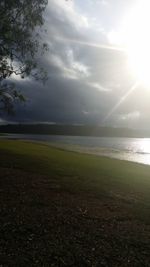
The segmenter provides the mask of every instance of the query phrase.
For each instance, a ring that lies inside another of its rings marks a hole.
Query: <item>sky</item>
[[[144,128],[149,128],[150,116],[150,80],[149,76],[150,64],[150,55],[148,47],[150,43],[149,30],[150,21],[149,16],[146,12],[150,6],[146,0],[141,1],[133,0],[50,0],[44,15],[47,32],[43,37],[49,47],[49,51],[40,59],[40,63],[47,71],[48,79],[45,85],[29,78],[22,80],[14,77],[16,84],[26,96],[27,100],[25,104],[18,104],[16,108],[16,114],[13,118],[5,115],[1,116],[0,121],[10,121],[28,123],[52,123],[75,124],[94,124],[102,126]]]

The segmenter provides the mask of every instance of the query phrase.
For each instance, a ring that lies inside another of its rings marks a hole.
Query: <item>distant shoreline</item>
[[[116,137],[135,138],[150,138],[150,130],[140,130],[128,128],[122,128],[106,127],[82,125],[65,125],[55,124],[51,125],[47,124],[9,124],[7,125],[1,125],[0,128],[0,134],[6,133],[27,134],[35,134],[50,135],[81,136],[105,137]]]

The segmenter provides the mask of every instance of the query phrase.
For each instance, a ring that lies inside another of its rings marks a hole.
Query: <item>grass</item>
[[[1,225],[0,230],[1,239],[0,254],[1,258],[0,265],[5,266],[91,266],[109,266],[124,267],[133,266],[137,267],[144,266],[149,266],[149,249],[150,199],[150,166],[96,156],[71,152],[41,144],[24,141],[0,140],[0,176],[1,198],[0,221]]]
[[[117,194],[117,192],[124,193],[134,192],[142,195],[143,200],[149,200],[150,184],[150,166],[123,161],[109,158],[77,153],[65,151],[57,148],[50,147],[46,145],[33,143],[22,141],[12,141],[4,140],[0,142],[0,151],[1,157],[0,166],[20,169],[33,172],[37,172],[41,174],[52,175],[58,178],[63,185],[67,187],[68,186],[74,190],[83,190],[94,191],[98,194],[104,192],[108,194],[113,192]]]

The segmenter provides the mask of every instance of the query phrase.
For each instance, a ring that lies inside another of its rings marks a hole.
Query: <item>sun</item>
[[[129,65],[132,71],[138,80],[145,86],[150,88],[150,0],[142,0],[138,2],[137,6],[132,9],[130,13],[126,18],[124,24],[123,36],[126,51],[127,51],[129,61]]]

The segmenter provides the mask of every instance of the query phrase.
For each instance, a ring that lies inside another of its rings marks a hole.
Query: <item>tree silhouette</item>
[[[8,112],[12,112],[13,108],[14,100],[17,99],[24,101],[23,95],[17,90],[15,88],[14,84],[9,82],[15,75],[19,75],[22,79],[27,76],[32,75],[36,79],[44,79],[46,74],[43,69],[39,69],[36,60],[36,55],[42,52],[47,49],[46,43],[42,43],[42,39],[40,34],[42,25],[44,24],[43,13],[46,7],[48,0],[0,0],[0,109]]]

